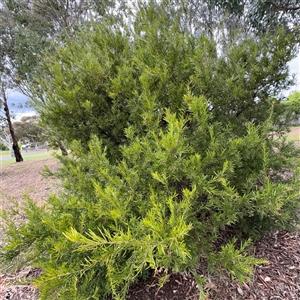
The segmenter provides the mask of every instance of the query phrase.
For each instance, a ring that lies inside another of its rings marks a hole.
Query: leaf
[[[242,296],[244,295],[244,293],[242,289],[238,286],[237,288],[237,292]]]

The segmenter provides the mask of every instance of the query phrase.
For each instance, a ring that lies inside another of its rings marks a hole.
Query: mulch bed
[[[39,296],[38,290],[37,290],[29,283],[24,283],[29,281],[34,278],[36,278],[41,274],[40,270],[36,268],[26,267],[14,274],[2,274],[0,278],[0,300],[37,300]]]
[[[268,264],[257,268],[255,274],[255,280],[253,284],[253,288],[254,296],[244,299],[281,299],[292,300],[300,299],[300,239],[299,232],[293,233],[284,233],[279,233],[271,238],[265,238],[256,247],[256,257],[266,258],[269,262]]]
[[[299,232],[291,233],[285,232],[281,232],[269,237],[265,237],[255,245],[254,253],[256,257],[266,259],[270,262],[255,268],[252,283],[239,284],[223,275],[218,277],[212,274],[208,274],[204,264],[203,268],[199,269],[199,275],[207,276],[209,279],[203,288],[206,294],[205,300],[239,300],[243,299],[252,300],[296,300],[300,299],[300,237]],[[192,275],[185,273],[178,274],[170,274],[166,282],[162,288],[158,287],[159,276],[157,275],[135,285],[130,290],[126,298],[128,300],[199,300],[199,291],[195,280]],[[29,284],[21,284],[24,279],[34,278],[40,274],[37,269],[26,268],[13,275],[3,275],[0,279],[0,300],[34,300],[38,299],[38,292]]]
[[[281,232],[273,235],[272,237],[266,237],[256,244],[254,255],[258,258],[267,259],[270,263],[255,267],[253,277],[253,281],[249,283],[240,284],[231,280],[223,275],[221,278],[208,273],[204,265],[204,270],[199,270],[199,273],[210,278],[203,288],[207,295],[205,300],[239,300],[243,299],[252,300],[269,300],[273,299],[290,300],[300,300],[300,237],[298,232],[294,233]],[[153,278],[144,283],[140,283],[131,290],[127,298],[129,300],[147,299],[166,300],[194,300],[199,299],[199,291],[193,277],[180,274],[176,274],[171,276],[163,288],[159,289],[153,283]]]
[[[255,268],[252,282],[247,284],[240,285],[237,283],[228,281],[222,282],[217,282],[218,291],[209,290],[209,299],[214,300],[219,300],[224,299],[229,300],[244,299],[255,300],[253,299],[262,300],[280,299],[283,300],[295,300],[300,299],[300,241],[299,232],[292,233],[282,232],[273,235],[272,237],[265,237],[255,245],[255,256],[259,258],[267,259],[269,263]]]

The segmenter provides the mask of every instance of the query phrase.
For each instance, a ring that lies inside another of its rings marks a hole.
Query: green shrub
[[[5,151],[9,150],[7,147],[7,146],[0,142],[0,149],[1,151]]]
[[[243,36],[238,44],[229,46],[223,53],[218,54],[218,47],[214,41],[204,36],[195,36],[180,29],[176,20],[172,21],[158,9],[140,12],[133,29],[115,27],[110,24],[92,24],[93,31],[89,25],[76,35],[76,40],[72,37],[62,44],[56,45],[55,50],[41,58],[40,71],[32,86],[35,97],[35,107],[40,117],[40,122],[47,130],[52,138],[70,143],[74,140],[81,140],[86,146],[93,135],[99,137],[107,150],[108,159],[118,159],[120,145],[126,143],[125,129],[130,125],[134,127],[137,134],[143,135],[147,129],[144,122],[153,114],[161,121],[160,126],[164,127],[164,112],[167,107],[172,113],[180,113],[187,108],[182,100],[188,89],[196,96],[203,96],[208,100],[211,114],[211,123],[218,123],[224,127],[230,127],[238,137],[246,134],[246,124],[252,122],[256,125],[262,125],[269,117],[272,110],[275,124],[279,122],[278,114],[283,114],[284,108],[277,95],[289,85],[289,74],[285,64],[292,59],[294,38],[283,31],[278,31],[275,36],[267,35],[258,39]]]
[[[117,299],[124,299],[129,286],[149,270],[182,271],[187,269],[192,270],[197,266],[199,255],[207,256],[211,269],[226,268],[232,276],[242,281],[247,279],[252,265],[261,262],[243,253],[250,239],[239,248],[236,241],[244,236],[255,238],[271,230],[281,229],[295,222],[295,212],[298,208],[298,176],[295,172],[284,183],[273,180],[269,173],[270,150],[266,146],[265,137],[260,135],[258,128],[251,124],[247,124],[247,134],[243,137],[237,137],[217,124],[209,124],[210,116],[207,112],[207,101],[202,97],[195,97],[188,93],[184,98],[189,114],[175,114],[165,110],[165,128],[161,129],[159,120],[148,120],[152,128],[142,137],[136,136],[134,128],[128,127],[125,134],[129,142],[122,147],[120,159],[112,164],[106,157],[106,150],[96,136],[88,144],[89,152],[79,141],[72,144],[73,158],[61,157],[62,167],[57,175],[63,179],[65,189],[62,194],[50,197],[44,207],[38,207],[30,199],[21,209],[29,221],[16,226],[8,213],[4,216],[8,227],[6,245],[2,250],[2,258],[10,260],[20,255],[27,255],[27,259],[43,269],[43,274],[35,282],[41,290],[41,299],[103,299],[111,293]],[[228,228],[234,232],[234,240],[223,237]],[[220,238],[222,247],[218,249]]]
[[[164,270],[165,274],[186,270],[194,272],[201,257],[206,257],[211,271],[225,269],[234,277],[241,281],[247,280],[253,265],[262,262],[244,252],[252,241],[274,230],[292,229],[296,226],[299,198],[298,152],[288,142],[271,134],[280,106],[280,100],[270,100],[275,90],[284,87],[288,76],[285,64],[292,51],[290,36],[280,32],[274,37],[267,35],[257,40],[243,39],[220,55],[214,42],[205,37],[198,37],[182,31],[176,20],[171,22],[169,17],[151,10],[138,12],[133,33],[128,29],[120,30],[113,26],[94,24],[58,46],[55,51],[42,60],[41,72],[36,80],[36,102],[41,119],[54,138],[70,142],[70,157],[59,157],[62,166],[56,174],[64,188],[58,195],[50,197],[41,208],[31,200],[9,212],[2,212],[6,235],[0,254],[3,262],[22,257],[26,262],[42,268],[43,273],[36,281],[43,299],[104,299],[110,294],[116,299],[124,299],[130,285],[147,275],[149,271]],[[14,221],[17,214],[23,214],[27,221],[20,224]]]

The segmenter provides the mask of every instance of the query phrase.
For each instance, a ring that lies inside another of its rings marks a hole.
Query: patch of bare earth
[[[265,237],[254,246],[253,253],[256,257],[267,259],[269,263],[255,268],[251,283],[239,284],[235,281],[231,281],[225,272],[218,276],[208,273],[205,261],[201,259],[197,271],[199,275],[209,279],[203,287],[203,291],[207,294],[205,300],[240,300],[244,299],[253,300],[300,300],[300,238],[298,232],[293,233],[281,232],[269,237]],[[53,170],[57,169],[57,161],[53,158],[36,161],[31,161],[1,166],[1,179],[0,188],[2,192],[1,199],[1,209],[9,209],[11,196],[21,202],[25,191],[40,204],[51,192],[55,191],[56,183],[39,175],[45,164]],[[162,275],[158,274],[151,276],[147,279],[132,286],[126,298],[128,300],[199,300],[199,292],[194,276],[185,272],[177,274],[170,274],[163,287],[159,288],[159,280]],[[38,291],[30,284],[25,282],[40,275],[40,270],[28,267],[19,270],[14,274],[0,274],[0,300],[34,300],[38,299]]]
[[[47,178],[44,178],[40,173],[44,168],[45,165],[54,171],[57,167],[57,160],[54,158],[47,158],[34,161],[25,161],[17,163],[13,163],[5,165],[0,166],[1,174],[0,188],[1,192],[1,209],[6,209],[9,204],[9,198],[13,198],[21,202],[25,192],[27,194],[38,202],[40,202],[47,198],[53,185],[53,182]]]
[[[53,171],[55,171],[58,166],[57,160],[54,158],[47,158],[34,161],[26,161],[4,165],[0,165],[0,210],[9,210],[12,205],[12,199],[16,199],[19,203],[23,201],[23,195],[26,194],[40,204],[48,197],[51,192],[55,191],[56,183],[48,178],[45,178],[40,174],[45,165]],[[8,299],[9,300],[34,300],[38,299],[38,292],[30,283],[26,283],[40,274],[39,270],[28,267],[17,271],[15,274],[0,274],[0,300]]]

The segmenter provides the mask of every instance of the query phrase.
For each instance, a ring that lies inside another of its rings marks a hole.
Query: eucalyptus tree
[[[8,126],[12,141],[12,144],[10,148],[12,147],[14,154],[16,162],[20,162],[24,160],[23,159],[18,143],[18,140],[13,126],[11,117],[8,103],[7,88],[6,82],[0,82],[0,104],[2,105],[5,115],[6,121]]]
[[[272,30],[273,31],[280,26],[284,26],[287,31],[292,32],[299,35],[300,17],[300,6],[298,0],[256,0],[251,3],[251,9],[249,15],[249,20],[253,27],[255,28],[257,33],[261,33]]]
[[[17,136],[18,140],[27,140],[31,142],[45,142],[46,138],[44,134],[45,130],[38,124],[38,116],[34,115],[35,116],[24,116],[18,121],[14,121],[13,124],[16,136]]]
[[[3,64],[0,68],[2,76],[9,77],[10,85],[19,90],[30,97],[32,96],[30,86],[34,75],[39,74],[39,57],[44,56],[45,52],[50,51],[55,43],[62,43],[66,37],[76,38],[76,32],[84,24],[92,20],[98,21],[105,15],[115,15],[118,13],[113,9],[116,1],[102,1],[52,0],[4,0],[1,6],[0,17],[1,21],[0,30],[0,53],[3,58]],[[63,153],[66,154],[62,141],[58,141]],[[119,2],[119,6],[123,3]]]
[[[257,35],[261,35],[268,31],[272,31],[274,33],[278,27],[284,27],[287,31],[297,33],[299,34],[300,16],[300,6],[298,0],[256,0],[252,1],[246,0],[241,1],[235,0],[207,0],[203,2],[209,3],[210,6],[218,9],[229,15],[230,18],[234,23],[237,19],[244,20],[246,27]],[[199,3],[199,0],[194,2]]]
[[[14,153],[16,162],[24,161],[18,146],[18,141],[15,135],[10,113],[8,99],[8,93],[16,87],[15,76],[16,78],[16,69],[14,63],[13,63],[15,55],[15,42],[13,38],[12,31],[12,26],[13,22],[10,20],[9,15],[2,13],[3,7],[1,7],[0,22],[0,109],[3,110],[3,115],[8,126],[12,140],[12,146]],[[5,25],[10,24],[10,27]]]
[[[53,43],[58,43],[63,42],[64,38],[68,36],[76,37],[76,31],[87,22],[94,20],[98,21],[103,16],[98,13],[99,12],[105,15],[115,5],[114,1],[101,2],[92,0],[88,1],[66,0],[4,0],[3,7],[1,13],[4,17],[3,26],[10,31],[11,38],[14,42],[13,49],[13,56],[10,58],[17,70],[16,82],[21,90],[27,94],[31,94],[27,84],[31,81],[33,74],[38,74],[38,67],[39,55],[43,56],[45,52],[51,48]]]

